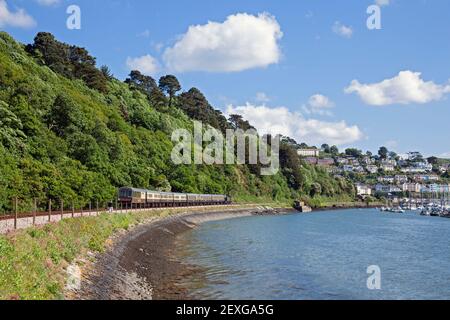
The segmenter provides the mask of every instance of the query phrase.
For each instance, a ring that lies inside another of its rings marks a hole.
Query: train
[[[178,207],[191,206],[223,205],[227,205],[232,203],[231,197],[227,195],[205,194],[175,193],[154,191],[143,189],[128,187],[123,187],[119,189],[118,196],[118,203],[123,208],[137,209],[142,208]]]

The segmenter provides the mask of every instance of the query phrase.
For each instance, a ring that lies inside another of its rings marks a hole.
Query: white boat
[[[396,208],[383,207],[380,209],[382,212],[399,213],[405,213],[405,210],[400,207]]]

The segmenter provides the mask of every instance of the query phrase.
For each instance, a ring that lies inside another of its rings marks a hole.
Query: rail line
[[[215,207],[218,208],[222,207],[227,208],[237,206],[233,204],[198,204],[200,205],[170,206],[147,206],[128,208],[117,208],[110,211],[104,208],[93,208],[85,210],[78,209],[68,210],[30,212],[4,215],[0,216],[0,234],[5,234],[17,230],[24,229],[35,226],[41,226],[50,223],[58,222],[64,219],[77,218],[82,217],[97,216],[104,213],[117,214],[136,213],[148,211],[159,211],[169,209],[192,209],[211,208]]]

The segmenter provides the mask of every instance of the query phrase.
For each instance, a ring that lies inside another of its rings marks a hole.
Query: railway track
[[[85,210],[71,210],[44,212],[44,211],[13,214],[4,215],[0,216],[0,234],[5,234],[12,231],[31,227],[35,226],[39,226],[60,221],[63,219],[96,216],[103,213],[109,213],[108,209],[93,208]],[[134,208],[124,208],[114,209],[110,214],[119,214],[148,211],[156,211],[168,209],[189,209],[215,207],[233,207],[233,204],[200,204],[202,205],[178,206],[158,206]]]

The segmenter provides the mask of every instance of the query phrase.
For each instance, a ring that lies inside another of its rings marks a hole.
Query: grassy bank
[[[185,209],[169,209],[162,211],[148,211],[144,212],[112,215],[108,214],[102,214],[97,217],[88,217],[69,219],[56,223],[20,231],[7,235],[0,235],[0,299],[19,299],[28,300],[61,299],[66,280],[66,268],[78,257],[86,255],[87,251],[96,252],[103,252],[109,239],[116,233],[153,219],[166,217],[187,210]],[[195,212],[206,211],[212,211],[211,207],[210,208],[195,209]],[[251,207],[255,205],[238,205],[236,209]],[[265,205],[274,206],[273,202]]]

